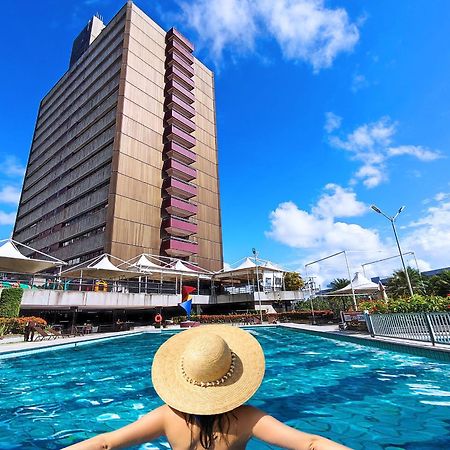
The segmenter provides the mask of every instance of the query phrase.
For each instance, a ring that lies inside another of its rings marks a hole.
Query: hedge
[[[259,322],[260,318],[260,313],[250,313],[248,314],[238,314],[216,315],[191,315],[190,320],[202,323],[216,324],[239,323],[250,323]],[[302,310],[297,311],[278,313],[268,313],[263,312],[263,321],[268,321],[270,322],[274,320],[288,322],[299,320],[309,320],[311,317],[311,310]],[[333,317],[333,311],[329,310],[319,310],[314,312],[316,319],[331,320]],[[179,324],[181,322],[186,320],[186,316],[179,316],[171,318],[175,324]]]
[[[0,298],[0,317],[17,317],[19,314],[20,306],[22,298],[23,293],[23,289],[19,288],[7,288],[2,290]]]
[[[0,336],[11,333],[14,334],[23,334],[25,329],[26,322],[35,322],[36,325],[43,327],[47,325],[47,321],[39,317],[29,316],[31,317],[10,317],[8,318],[0,317]]]
[[[389,299],[385,301],[381,300],[365,301],[359,303],[359,310],[367,310],[371,313],[398,313],[421,312],[450,312],[450,297],[427,296],[415,295],[411,298]]]

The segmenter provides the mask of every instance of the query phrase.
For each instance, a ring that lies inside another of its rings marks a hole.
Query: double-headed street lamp
[[[395,221],[399,214],[404,210],[405,206],[401,206],[397,212],[393,217],[388,216],[375,205],[371,205],[371,209],[387,218],[391,223],[396,241],[404,271],[408,286],[411,297],[414,295],[407,268],[405,264],[398,237],[395,225]]]

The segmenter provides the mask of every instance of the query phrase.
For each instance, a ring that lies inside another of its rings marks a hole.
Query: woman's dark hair
[[[191,430],[191,448],[193,445],[193,425],[197,425],[200,429],[199,437],[198,438],[202,447],[208,450],[214,448],[214,442],[217,437],[215,430],[218,434],[222,435],[228,445],[227,437],[226,434],[228,433],[230,426],[230,419],[228,413],[212,415],[196,415],[184,413],[184,417]]]

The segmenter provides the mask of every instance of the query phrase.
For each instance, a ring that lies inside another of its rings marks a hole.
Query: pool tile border
[[[438,361],[450,363],[450,347],[448,350],[439,348],[425,347],[408,343],[391,342],[374,338],[351,335],[346,335],[338,332],[314,330],[296,326],[298,324],[280,324],[279,326],[295,330],[307,334],[319,336],[330,339],[349,342],[362,345],[379,348],[380,349],[398,352],[433,359]]]

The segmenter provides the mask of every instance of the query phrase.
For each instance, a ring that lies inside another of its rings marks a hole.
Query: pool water
[[[280,327],[251,329],[262,345],[266,355],[267,370],[262,387],[249,403],[264,410],[290,425],[307,432],[320,434],[355,449],[388,450],[450,449],[450,365],[427,359],[319,337]],[[115,429],[135,420],[161,403],[151,384],[150,371],[153,354],[170,333],[136,335],[92,344],[0,360],[0,449],[58,449],[97,434]],[[134,448],[166,450],[170,445],[163,439]],[[252,450],[261,450],[270,446],[253,439],[248,446]]]

